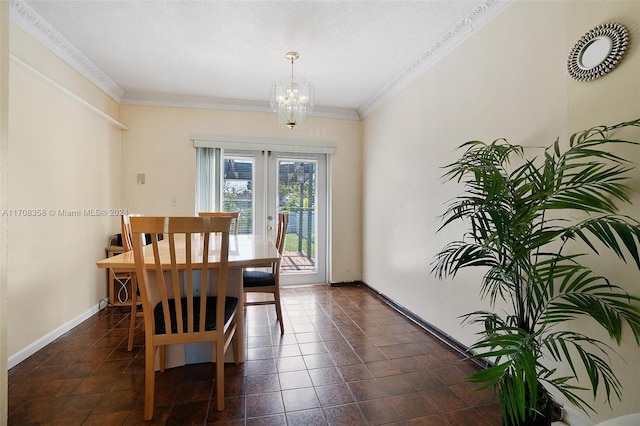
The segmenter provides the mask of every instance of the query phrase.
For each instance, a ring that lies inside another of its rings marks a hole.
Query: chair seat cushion
[[[207,297],[206,308],[205,331],[216,330],[216,309],[217,297]],[[154,307],[155,330],[156,334],[166,334],[164,318],[164,313],[161,302]],[[232,297],[227,297],[225,301],[225,324],[230,318],[238,304],[238,298]],[[169,299],[169,305],[171,328],[171,333],[177,333],[177,325],[175,299]],[[199,331],[200,311],[200,298],[195,296],[193,300],[194,308],[194,331]],[[183,332],[188,332],[187,311],[187,299],[182,297],[181,301],[182,309]]]
[[[243,273],[243,287],[251,287],[274,286],[275,284],[275,274],[270,272],[255,270],[244,270]]]

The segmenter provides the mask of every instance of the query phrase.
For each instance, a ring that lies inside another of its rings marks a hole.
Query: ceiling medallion
[[[587,32],[581,39],[577,41],[569,55],[567,66],[570,76],[579,81],[590,81],[601,77],[613,70],[623,56],[627,46],[629,37],[627,30],[624,26],[614,23],[607,23],[596,27]]]

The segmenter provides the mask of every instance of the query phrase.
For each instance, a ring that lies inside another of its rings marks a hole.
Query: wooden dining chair
[[[113,275],[109,278],[113,281],[114,288],[109,290],[114,293],[114,301],[117,296],[117,301],[122,305],[128,304],[130,297],[130,293],[135,284],[132,282],[134,273],[128,270],[122,270],[110,268],[109,272]],[[125,218],[122,216],[121,223],[122,243],[123,251],[127,251],[124,223]],[[116,284],[119,286],[117,293],[115,288]]]
[[[280,325],[281,334],[284,334],[284,328],[280,297],[280,277],[281,257],[284,250],[288,223],[288,214],[279,213],[278,218],[276,240],[275,244],[280,256],[276,262],[264,266],[271,269],[267,271],[259,269],[248,269],[243,271],[243,294],[245,306],[266,305],[272,304],[275,305],[277,321]],[[269,293],[273,295],[273,300],[265,300],[247,301],[247,293]]]
[[[229,217],[235,220],[233,226],[234,234],[238,236],[239,224],[239,219],[240,211],[235,212],[199,212],[198,215],[200,217]]]
[[[236,365],[239,360],[239,346],[236,333],[237,325],[236,319],[238,298],[227,296],[229,260],[229,232],[232,218],[210,217],[131,217],[134,256],[144,315],[145,335],[145,378],[144,419],[149,421],[153,417],[156,351],[158,352],[160,372],[164,372],[166,345],[200,342],[211,342],[216,365],[217,410],[221,412],[224,408],[224,354],[232,343]],[[158,234],[164,234],[167,240],[171,261],[163,264],[161,260],[162,247],[158,246]],[[143,252],[142,234],[151,234],[151,242]],[[218,252],[214,264],[208,254],[211,250]],[[153,256],[153,262],[145,263],[145,250],[149,259]]]
[[[138,286],[135,272],[131,272],[129,276],[130,278],[130,286],[131,294],[130,298],[131,304],[130,320],[127,351],[132,351],[133,347],[134,335],[137,320],[144,317],[142,310],[141,302],[138,296]],[[123,250],[125,253],[133,250],[132,234],[131,232],[130,217],[127,213],[121,216],[121,230]]]

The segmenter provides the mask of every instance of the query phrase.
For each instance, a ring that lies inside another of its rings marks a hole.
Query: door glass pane
[[[224,160],[224,169],[222,205],[222,211],[229,212],[240,211],[239,220],[239,234],[253,234],[253,214],[255,202],[254,197],[254,179],[255,175],[254,158],[250,157],[236,156],[231,156],[225,155]]]
[[[279,159],[278,164],[278,212],[289,213],[289,221],[280,273],[308,273],[317,270],[316,247],[317,223],[316,205],[317,193],[316,175],[317,163],[313,161]]]

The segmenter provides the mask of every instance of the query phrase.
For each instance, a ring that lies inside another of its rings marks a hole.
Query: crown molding
[[[129,130],[126,126],[115,119],[106,113],[80,97],[56,81],[52,79],[43,73],[14,55],[10,53],[9,57],[12,62],[22,67],[26,71],[37,77],[51,87],[57,90],[109,123],[122,130]]]
[[[98,67],[86,57],[28,5],[20,0],[10,0],[10,20],[50,50],[82,75],[101,89],[115,100],[119,102],[125,92]]]
[[[318,117],[349,120],[358,121],[362,119],[361,118],[357,111],[357,110],[345,108],[329,107],[315,106],[312,113],[311,112],[310,117]]]
[[[269,103],[264,101],[249,101],[193,95],[167,94],[153,92],[139,91],[127,91],[121,100],[121,104],[151,106],[189,108],[208,109],[232,110],[252,112],[266,112],[270,111]]]
[[[359,117],[364,118],[422,74],[439,60],[472,34],[502,12],[516,0],[487,0],[460,20],[456,26],[441,37],[438,41],[433,44],[410,66],[394,78],[382,89],[361,106],[357,110]]]
[[[185,108],[231,110],[249,112],[261,112],[272,113],[270,103],[266,101],[251,101],[192,95],[166,94],[137,91],[128,91],[121,100],[121,104],[152,106]],[[316,106],[309,117],[318,117],[351,120],[359,121],[360,118],[355,110],[344,108],[333,108]]]

